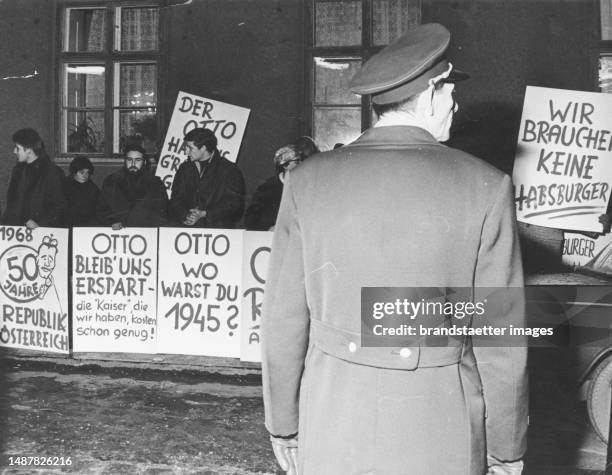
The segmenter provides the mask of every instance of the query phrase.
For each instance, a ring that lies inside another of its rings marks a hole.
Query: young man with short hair
[[[202,228],[235,228],[244,211],[245,193],[245,185],[243,175],[237,165],[222,157],[217,147],[217,139],[213,132],[204,128],[195,128],[184,136],[188,153],[188,159],[180,165],[173,182],[170,203],[170,212],[173,220],[178,224]]]
[[[14,147],[13,152],[17,158],[17,162],[12,171],[7,194],[6,207],[1,219],[0,224],[12,226],[25,226],[30,229],[34,229],[40,226],[51,227],[63,226],[66,203],[62,187],[64,175],[61,169],[53,163],[45,151],[44,144],[39,135],[33,128],[23,128],[13,134]]]

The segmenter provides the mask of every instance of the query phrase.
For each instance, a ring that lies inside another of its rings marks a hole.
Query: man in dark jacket
[[[244,212],[245,186],[243,176],[239,168],[233,163],[221,156],[217,148],[217,139],[213,132],[204,128],[197,128],[190,131],[184,138],[188,153],[188,159],[179,167],[173,182],[170,203],[171,218],[177,223],[188,226],[193,226],[203,228],[234,228]]]
[[[155,227],[165,225],[167,221],[167,195],[161,180],[152,173],[149,162],[144,149],[137,145],[128,145],[124,152],[124,166],[119,170],[105,178],[102,188],[100,218],[103,223],[112,225],[113,229],[117,230],[127,226],[132,227]]]
[[[29,127],[16,131],[12,138],[15,145],[13,152],[17,158],[17,163],[12,171],[7,194],[6,208],[0,220],[0,224],[14,226],[25,226],[33,230],[39,226],[53,227],[62,226],[66,205],[62,187],[64,175],[61,169],[52,162],[45,150],[44,145],[38,133]]]

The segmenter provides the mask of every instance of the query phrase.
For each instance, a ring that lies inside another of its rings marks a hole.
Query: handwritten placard
[[[53,228],[38,228],[31,230],[24,227],[0,227],[0,301],[2,316],[0,331],[0,346],[58,353],[69,353],[68,294],[68,230]]]
[[[222,156],[231,161],[236,162],[249,116],[250,110],[245,108],[179,91],[172,116],[170,121],[157,167],[156,174],[161,179],[169,193],[177,170],[180,164],[188,157],[183,138],[189,131],[195,128],[206,128],[212,130],[217,138],[219,150]]]
[[[73,228],[73,343],[75,352],[109,352],[154,353],[155,347],[157,319],[156,305],[157,281],[157,228],[131,228],[114,231],[109,228]]]
[[[600,93],[573,91],[528,86],[526,91],[513,174],[517,219],[522,222],[561,229],[602,232],[602,227],[597,218],[605,212],[611,190],[612,176],[612,95]]]
[[[263,298],[273,233],[269,232],[245,231],[243,241],[243,267],[241,335],[241,348],[240,359],[244,361],[261,362],[260,335],[261,309]]]
[[[160,268],[158,289],[158,329],[157,352],[164,353],[227,357],[240,357],[240,335],[239,331],[241,298],[242,268],[242,230],[225,230],[181,228],[160,228],[160,242],[165,244],[159,255]]]

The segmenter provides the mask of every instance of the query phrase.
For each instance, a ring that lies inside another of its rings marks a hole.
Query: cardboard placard
[[[245,231],[243,239],[243,264],[241,336],[241,348],[240,359],[244,361],[261,362],[260,335],[261,310],[267,273],[273,233],[269,232]]]
[[[157,228],[126,228],[116,232],[109,228],[73,228],[73,343],[75,352],[105,352],[154,353],[155,348],[157,317],[156,301],[157,287]]]
[[[602,232],[603,227],[597,220],[601,214],[605,213],[611,190],[612,176],[612,96],[608,94],[554,89],[528,86],[526,91],[513,174],[517,219],[526,223],[561,229]]]
[[[250,112],[249,109],[179,91],[171,119],[168,128],[157,167],[156,174],[161,179],[170,196],[172,183],[177,170],[181,163],[187,159],[187,155],[183,138],[191,130],[195,128],[206,128],[213,131],[218,141],[218,148],[222,156],[235,163],[237,159]]]
[[[164,353],[227,357],[240,357],[240,335],[239,331],[241,298],[242,264],[242,230],[232,230],[188,228],[160,228],[160,242],[164,246],[160,253],[158,295],[158,328],[157,353]]]
[[[69,353],[68,290],[68,230],[64,229],[40,227],[32,230],[21,227],[0,226],[0,302],[2,314],[2,325],[0,329],[0,346],[59,353]]]

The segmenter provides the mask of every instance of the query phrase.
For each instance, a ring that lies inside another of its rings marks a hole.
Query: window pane
[[[65,64],[66,91],[66,95],[64,99],[64,106],[73,107],[104,107],[105,79],[105,69],[103,65],[87,64]]]
[[[315,4],[315,46],[347,46],[360,45],[362,42],[362,5],[361,0],[317,0]]]
[[[137,144],[143,147],[149,153],[155,153],[157,150],[157,123],[155,109],[148,111],[118,111],[119,119],[119,142],[115,152],[119,154],[126,144]]]
[[[599,62],[599,86],[602,92],[608,93],[612,93],[612,56],[601,56]]]
[[[329,150],[333,149],[335,144],[339,143],[346,144],[351,142],[359,136],[361,132],[361,108],[315,108],[314,113],[314,138],[316,142],[320,146],[322,150]]]
[[[601,40],[612,40],[612,0],[600,0],[601,29]]]
[[[64,115],[66,121],[64,129],[66,134],[64,143],[66,144],[65,151],[70,152],[83,152],[92,153],[104,151],[104,112],[84,112],[66,111]]]
[[[90,52],[103,51],[105,48],[105,20],[104,9],[74,9],[70,8],[66,10],[67,20],[67,30],[64,39],[64,51],[75,52],[81,52],[85,51]]]
[[[409,29],[410,27],[418,24],[420,20],[420,0],[374,0],[373,25],[373,40],[375,45],[385,45],[391,43]]]
[[[336,104],[360,104],[360,97],[350,92],[349,85],[350,80],[360,67],[362,61],[358,59],[339,59],[314,57],[315,69],[315,90],[314,99],[315,103]]]
[[[119,106],[137,107],[155,106],[157,101],[157,69],[155,64],[120,64]]]
[[[150,51],[159,49],[158,34],[159,12],[157,8],[121,8],[121,22],[119,51]]]

